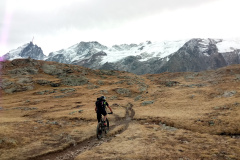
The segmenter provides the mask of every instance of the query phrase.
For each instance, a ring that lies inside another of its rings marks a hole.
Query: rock
[[[61,83],[55,82],[51,82],[50,85],[52,87],[58,87],[62,84]]]
[[[145,101],[140,104],[143,106],[147,106],[145,105],[153,104],[155,102],[153,101]]]
[[[171,87],[176,85],[180,83],[176,81],[167,81],[166,83],[165,81],[165,85],[168,87]]]
[[[57,125],[60,124],[56,121],[51,121],[53,122],[49,121],[48,120],[47,124]]]
[[[60,91],[64,93],[76,92],[75,91],[77,90],[73,88],[65,88],[60,90]]]
[[[48,85],[52,82],[51,81],[45,80],[36,80],[35,83],[36,83],[43,86]]]
[[[143,98],[142,97],[140,94],[139,96],[135,97],[135,99],[133,100],[137,101]]]
[[[25,78],[18,78],[20,79],[16,82],[22,84],[28,83],[32,83],[33,82],[32,78],[27,77]]]
[[[63,84],[69,86],[77,86],[84,85],[88,83],[88,79],[86,77],[82,76],[78,77],[78,76],[71,75],[69,76],[60,76],[59,78],[61,79]]]
[[[1,84],[0,84],[2,89],[4,90],[4,89],[8,88],[12,85],[15,85],[15,83],[7,79],[3,79]]]
[[[90,84],[86,87],[89,89],[94,89],[99,88],[99,86],[92,84]]]
[[[63,70],[59,69],[56,69],[58,68],[54,65],[51,65],[45,64],[42,66],[42,71],[43,69],[44,73],[51,75],[59,75],[63,73]]]
[[[38,69],[31,67],[25,67],[21,68],[17,68],[9,71],[9,74],[16,75],[28,75],[31,74],[29,75],[37,74],[38,73]]]
[[[103,94],[107,94],[109,92],[106,90],[101,90],[100,93]]]
[[[208,121],[209,125],[212,126],[215,124],[214,121]]]
[[[131,91],[129,89],[123,88],[119,88],[115,90],[118,94],[128,97],[131,95]]]
[[[61,96],[56,96],[53,98],[64,98],[66,96],[63,95],[59,95]]]
[[[97,85],[104,85],[104,81],[99,80],[97,83],[99,84]]]
[[[114,100],[118,98],[116,95],[114,95],[109,98],[110,100]]]
[[[223,97],[230,97],[234,96],[237,92],[238,91],[225,91],[223,95]]]

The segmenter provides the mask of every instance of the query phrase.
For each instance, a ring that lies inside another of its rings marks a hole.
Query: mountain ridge
[[[62,63],[80,65],[89,68],[94,69],[117,70],[132,72],[136,74],[159,73],[168,71],[173,72],[198,71],[214,69],[232,64],[240,64],[240,41],[237,40],[209,39],[194,38],[189,40],[170,41],[154,42],[148,41],[138,44],[126,44],[114,45],[110,47],[103,45],[96,41],[86,42],[81,42],[64,49],[58,51],[52,52],[47,56],[43,56],[44,54],[39,46],[38,52],[34,51],[37,49],[28,49],[32,47],[38,47],[30,42],[29,47],[23,46],[19,50],[12,51],[4,55],[5,59],[25,58],[28,57],[39,60],[54,61]]]

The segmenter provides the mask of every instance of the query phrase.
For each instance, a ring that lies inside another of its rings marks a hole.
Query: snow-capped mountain
[[[36,45],[34,45],[31,41],[30,43],[24,44],[24,45],[19,47],[16,49],[10,51],[6,54],[3,56],[5,60],[11,60],[21,58],[26,58],[30,57],[34,59],[40,60],[44,60],[46,57],[43,53],[42,49]]]
[[[76,61],[83,60],[93,56],[95,54],[102,51],[102,50],[106,50],[107,48],[108,47],[104,46],[97,42],[81,42],[79,43],[74,45],[66,49],[63,49],[59,51],[53,52],[51,52],[46,60],[49,61],[56,61],[62,63],[66,63],[70,64],[75,62]]]
[[[6,55],[11,59],[24,57],[25,58],[30,56],[31,58],[50,61],[54,61],[62,63],[74,64],[83,66],[94,69],[101,69],[122,70],[132,72],[137,74],[158,73],[169,71],[175,72],[190,71],[198,71],[217,68],[232,64],[240,64],[240,40],[236,39],[234,40],[212,39],[197,39],[173,41],[154,42],[148,41],[138,44],[128,44],[114,45],[110,47],[105,46],[97,42],[81,42],[65,49],[50,53],[46,58],[44,55],[39,52],[34,53],[30,51],[36,51],[32,48],[40,48],[30,43],[19,48],[16,50],[11,51]]]

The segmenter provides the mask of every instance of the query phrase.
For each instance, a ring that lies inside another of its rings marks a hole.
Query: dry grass
[[[21,77],[29,77],[33,79],[34,90],[6,94],[1,89],[0,132],[0,156],[2,160],[33,158],[37,156],[52,152],[58,152],[87,140],[91,141],[95,138],[97,122],[94,103],[96,98],[104,94],[112,107],[114,114],[108,116],[112,128],[106,138],[108,142],[102,142],[96,146],[86,149],[76,156],[76,159],[224,159],[237,160],[240,156],[240,78],[240,66],[236,65],[216,70],[197,73],[166,73],[155,75],[138,76],[124,72],[105,73],[90,70],[77,66],[59,64],[52,62],[46,62],[38,61],[38,74],[32,75],[22,75]],[[88,79],[90,83],[79,86],[64,86],[54,87],[36,84],[36,80],[46,80],[57,83],[62,82],[57,76],[46,74],[40,68],[45,63],[62,66],[75,71],[68,74],[75,75],[84,74]],[[9,74],[8,71],[15,69],[10,62],[5,62],[2,73],[2,79],[8,79],[15,82],[19,81],[19,76]],[[123,88],[130,91],[122,94],[117,93],[118,88]],[[152,104],[142,105],[147,101],[152,101]]]

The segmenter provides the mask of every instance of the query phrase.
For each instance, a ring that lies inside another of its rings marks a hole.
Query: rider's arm
[[[113,113],[111,108],[107,102],[106,103],[107,107],[109,108],[112,113]]]
[[[97,112],[97,104],[95,102],[95,112]]]
[[[112,113],[113,113],[113,112],[110,106],[108,106],[108,107]]]

